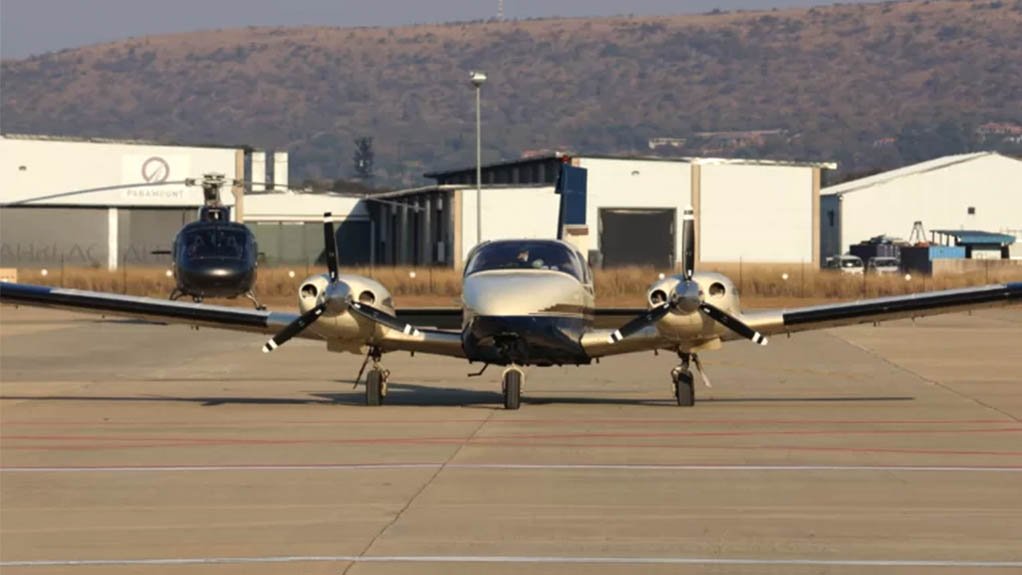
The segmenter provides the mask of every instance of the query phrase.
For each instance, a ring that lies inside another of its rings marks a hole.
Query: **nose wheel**
[[[366,375],[365,388],[365,402],[367,406],[377,406],[381,405],[388,392],[388,381],[390,373],[389,370],[383,369],[379,363],[382,357],[382,351],[376,347],[371,347],[356,378],[355,382],[356,388],[367,363],[372,361],[372,367]]]
[[[691,358],[691,354],[679,353],[682,362],[670,371],[674,389],[674,393],[678,406],[687,407],[693,406],[695,402],[694,385],[694,378],[689,366]]]
[[[387,377],[390,373],[385,370],[374,368],[368,372],[366,379],[365,401],[367,406],[380,406],[387,394]]]
[[[517,410],[520,406],[522,384],[524,380],[524,372],[519,368],[515,366],[511,366],[504,371],[502,377],[502,385],[504,404],[505,409],[512,410]]]

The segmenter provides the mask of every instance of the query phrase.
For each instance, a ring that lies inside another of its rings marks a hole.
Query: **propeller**
[[[767,338],[737,318],[713,305],[703,301],[698,284],[694,281],[695,249],[694,215],[692,207],[687,207],[683,214],[683,226],[684,248],[682,256],[683,281],[679,282],[667,300],[658,304],[643,314],[635,318],[611,334],[607,340],[611,343],[616,343],[658,322],[670,312],[677,311],[688,313],[701,312],[738,334],[760,345],[767,345]]]
[[[767,338],[740,320],[720,309],[706,302],[702,302],[699,307],[701,311],[719,323],[738,334],[760,345],[767,345]]]
[[[649,325],[655,324],[669,313],[672,308],[669,302],[664,302],[655,306],[644,314],[633,319],[620,328],[616,330],[610,335],[609,340],[612,343],[616,343],[640,331]]]
[[[330,282],[324,292],[322,301],[289,324],[267,341],[263,348],[264,353],[271,352],[309,327],[327,311],[339,313],[345,309],[363,318],[409,335],[417,335],[421,333],[413,326],[384,311],[362,302],[355,301],[351,295],[351,290],[346,283],[339,280],[338,250],[331,212],[326,212],[324,216],[324,240],[326,260]]]

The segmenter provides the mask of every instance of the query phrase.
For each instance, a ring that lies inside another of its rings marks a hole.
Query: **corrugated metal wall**
[[[170,256],[151,255],[153,250],[171,250],[173,241],[182,226],[198,218],[197,209],[118,209],[118,240],[119,264],[130,265],[170,265]]]
[[[53,267],[61,265],[87,267],[106,267],[108,251],[108,213],[107,209],[61,208],[7,207],[0,210],[0,267],[13,267],[28,268]]]

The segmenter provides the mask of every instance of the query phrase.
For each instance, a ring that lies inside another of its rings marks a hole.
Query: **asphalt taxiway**
[[[699,387],[694,409],[674,406],[667,374],[675,358],[648,353],[604,360],[599,366],[530,370],[520,412],[501,409],[497,369],[473,379],[465,362],[399,353],[384,357],[393,377],[386,406],[368,409],[351,383],[361,359],[326,352],[322,343],[294,340],[273,354],[261,354],[262,336],[114,321],[56,311],[0,308],[0,573],[520,573],[1022,573],[1022,308],[1001,309],[774,338],[766,348],[738,342],[703,357],[714,387]]]

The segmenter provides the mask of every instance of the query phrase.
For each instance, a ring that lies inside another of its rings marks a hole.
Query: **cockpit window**
[[[232,258],[239,259],[245,257],[247,238],[244,232],[236,230],[213,228],[215,229],[201,229],[184,232],[182,245],[186,256],[193,259],[216,258]]]
[[[512,241],[505,242],[499,241],[479,246],[466,266],[466,275],[488,270],[525,270],[529,269],[559,271],[568,274],[584,282],[581,267],[573,251],[564,245],[554,242],[532,241]]]

